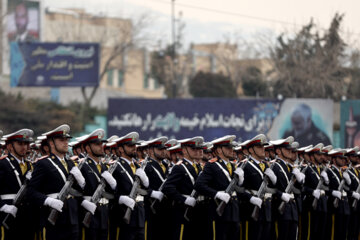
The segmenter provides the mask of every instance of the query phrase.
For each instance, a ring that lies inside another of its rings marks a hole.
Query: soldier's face
[[[265,151],[263,146],[254,146],[253,148],[256,155],[262,159],[266,158],[265,157]]]
[[[124,145],[123,148],[124,152],[122,153],[125,153],[128,157],[132,158],[136,156],[136,148],[135,144],[131,145]],[[122,149],[121,146],[120,149]]]
[[[223,152],[225,157],[230,158],[230,159],[235,157],[235,150],[234,152],[233,147],[225,146],[223,148],[222,146]]]
[[[90,145],[93,152],[95,156],[100,156],[104,154],[103,147],[102,148],[102,143],[100,142],[96,143],[91,143]]]
[[[158,157],[158,160],[162,160],[166,158],[166,156],[165,149],[153,148],[154,150],[154,154],[157,159]]]
[[[314,154],[314,156],[316,163],[321,164],[323,163],[323,155],[318,153]]]
[[[64,154],[68,152],[68,147],[69,139],[67,138],[55,138],[54,141],[56,147],[57,148],[53,150],[55,150],[62,154]]]
[[[336,161],[335,159],[337,165],[340,167],[341,167],[345,166],[347,161],[346,158],[340,157],[336,157]]]
[[[17,157],[25,157],[26,155],[26,154],[30,148],[29,147],[29,143],[25,142],[23,142],[15,141],[14,143],[13,141],[11,153],[15,155],[17,155]]]

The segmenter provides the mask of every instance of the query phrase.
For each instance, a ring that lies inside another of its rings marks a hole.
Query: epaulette
[[[75,162],[76,161],[80,158],[79,157],[75,155],[71,157],[70,156],[70,160]]]
[[[176,165],[180,165],[184,162],[181,160],[180,160],[176,163]]]
[[[4,155],[0,157],[0,160],[2,160],[8,157],[8,155]]]
[[[49,157],[50,156],[46,155],[39,158],[36,158],[35,161],[36,162],[40,160],[42,160]]]
[[[214,158],[210,160],[207,162],[213,163],[218,161],[218,158]]]

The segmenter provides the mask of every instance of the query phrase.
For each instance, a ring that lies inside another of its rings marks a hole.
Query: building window
[[[122,71],[120,70],[118,70],[118,87],[122,87],[124,83],[124,75]]]
[[[144,80],[143,85],[145,89],[148,89],[149,87],[149,78],[148,74],[145,73],[144,76]]]
[[[107,85],[109,86],[113,86],[113,70],[111,69],[112,70],[108,70],[107,73]]]

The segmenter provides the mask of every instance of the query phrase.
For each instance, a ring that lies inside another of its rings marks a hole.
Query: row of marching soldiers
[[[63,125],[42,135],[33,143],[33,130],[23,129],[3,136],[3,151],[0,163],[0,203],[1,239],[145,239],[196,239],[359,239],[359,196],[359,149],[333,149],[320,143],[315,146],[299,147],[292,137],[271,141],[261,134],[240,144],[234,141],[236,136],[228,135],[206,143],[201,136],[179,140],[162,137],[147,141],[139,141],[139,133],[133,132],[120,137],[114,135],[105,141],[103,129],[98,129],[71,142],[72,154],[68,153],[70,126]]]

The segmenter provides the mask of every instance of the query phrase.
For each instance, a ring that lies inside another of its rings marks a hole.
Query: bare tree
[[[348,74],[344,68],[345,50],[346,45],[340,35],[340,25],[344,15],[336,14],[332,20],[329,29],[322,34],[313,21],[306,25],[298,32],[289,38],[283,34],[277,38],[277,44],[271,48],[271,57],[274,64],[274,69],[277,75],[277,79],[274,84],[274,89],[276,93],[280,93],[287,97],[301,97],[324,98],[329,97],[339,99],[344,93],[346,85],[344,81]]]

